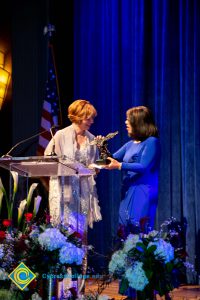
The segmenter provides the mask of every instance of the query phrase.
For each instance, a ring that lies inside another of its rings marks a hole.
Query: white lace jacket
[[[49,206],[52,219],[52,223],[57,224],[61,222],[66,225],[69,225],[75,229],[82,232],[86,230],[88,225],[92,228],[94,221],[98,221],[102,219],[96,190],[96,184],[93,176],[84,176],[72,175],[74,176],[58,177],[50,177],[49,194]],[[75,131],[73,125],[71,125],[61,130],[57,131],[53,139],[49,143],[45,151],[45,155],[50,154],[55,142],[55,151],[58,156],[64,156],[68,159],[75,160],[82,163],[87,166],[94,162],[98,157],[98,151],[95,145],[90,145],[89,142],[95,138],[89,131],[86,131],[86,142],[81,149],[77,149],[77,145],[75,137]]]

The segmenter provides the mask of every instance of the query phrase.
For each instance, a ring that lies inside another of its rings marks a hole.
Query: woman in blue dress
[[[140,222],[142,218],[148,220],[149,226],[153,229],[158,201],[158,180],[160,156],[160,145],[158,135],[158,130],[154,122],[150,109],[144,106],[137,106],[129,109],[126,113],[127,117],[125,123],[128,134],[132,139],[121,147],[118,151],[114,153],[112,158],[109,158],[110,164],[106,166],[106,169],[118,169],[123,171],[122,192],[122,199],[119,210],[119,223],[126,226],[129,221]]]

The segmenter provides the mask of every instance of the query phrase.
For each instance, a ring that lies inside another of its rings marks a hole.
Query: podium
[[[10,171],[15,171],[21,176],[27,177],[58,176],[69,176],[74,175],[85,176],[89,176],[94,175],[94,171],[85,167],[84,165],[78,162],[68,159],[64,157],[52,156],[33,156],[29,157],[10,157],[0,158],[0,167],[1,167]]]
[[[0,167],[5,169],[9,171],[13,171],[17,172],[19,176],[23,177],[26,181],[26,185],[25,192],[28,192],[28,178],[47,177],[52,177],[54,181],[56,179],[60,188],[55,191],[59,191],[59,196],[57,200],[53,198],[52,204],[56,202],[56,200],[60,210],[58,215],[59,223],[65,225],[66,218],[65,213],[66,206],[69,205],[70,208],[73,215],[74,219],[72,218],[73,223],[75,231],[76,229],[78,232],[82,225],[82,216],[84,212],[80,211],[83,191],[83,185],[85,189],[84,193],[89,191],[87,182],[90,176],[95,175],[95,171],[91,169],[87,168],[82,164],[76,161],[71,160],[65,157],[49,156],[33,156],[29,157],[8,157],[0,158]],[[84,278],[79,283],[77,280],[77,287],[79,291],[84,287]],[[60,285],[59,289],[60,293],[63,293],[64,285],[64,280]],[[66,181],[69,188],[67,191],[67,198],[66,195]],[[87,264],[87,259],[85,258],[86,262],[84,267],[86,272]],[[71,285],[72,279],[71,281],[66,283]],[[69,198],[72,203],[70,205]],[[88,216],[85,214],[86,220]],[[69,196],[69,189],[71,193]],[[69,225],[73,224],[69,222]]]
[[[59,184],[56,185],[57,191],[60,194],[57,198],[57,203],[59,202],[59,208],[57,204],[57,211],[54,215],[60,216],[57,218],[57,222],[64,224],[65,220],[64,211],[65,203],[70,201],[76,203],[72,209],[77,216],[79,215],[81,203],[82,193],[80,185],[81,185],[81,177],[89,177],[95,174],[94,170],[87,168],[82,164],[76,161],[73,161],[68,158],[64,157],[52,156],[32,156],[30,157],[10,157],[0,158],[0,167],[1,167],[9,171],[14,171],[18,173],[19,177],[25,178],[26,182],[25,183],[24,194],[28,195],[28,178],[36,178],[47,177],[58,178]],[[72,185],[71,189],[72,191],[70,196],[67,196],[69,199],[66,200],[66,183],[68,186]],[[78,230],[78,225],[79,221],[77,217],[76,226]],[[11,194],[11,179],[10,181],[10,196]],[[51,202],[54,203],[56,199]]]
[[[28,179],[31,178],[52,177],[53,179],[58,178],[60,188],[56,187],[60,197],[57,197],[57,203],[59,200],[59,208],[57,208],[57,215],[60,209],[60,220],[57,222],[64,223],[64,213],[63,209],[65,205],[66,199],[66,183],[74,186],[70,188],[73,190],[70,197],[75,199],[76,205],[74,208],[74,213],[79,214],[80,210],[80,200],[82,196],[80,185],[80,177],[89,177],[95,174],[94,170],[87,168],[82,164],[76,161],[73,161],[65,157],[51,156],[34,156],[30,157],[10,157],[0,158],[0,167],[1,167],[9,171],[14,171],[18,173],[19,177],[25,178],[26,182],[25,186],[26,186],[25,190],[26,196],[28,193]],[[11,194],[11,187],[10,189],[10,196]],[[78,219],[77,221],[77,227],[78,225]],[[73,202],[73,199],[70,200]],[[70,179],[73,178],[73,180]],[[11,186],[11,180],[10,183]]]

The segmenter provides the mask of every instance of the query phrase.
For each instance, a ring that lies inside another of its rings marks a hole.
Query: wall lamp
[[[5,71],[4,64],[5,55],[1,50],[0,53],[0,110],[1,110],[4,100],[5,100],[8,87],[10,77],[10,73],[6,70]]]

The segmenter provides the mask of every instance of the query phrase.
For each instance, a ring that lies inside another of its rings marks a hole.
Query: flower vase
[[[58,280],[53,278],[49,278],[46,283],[47,283],[46,288],[45,295],[46,293],[45,298],[47,300],[57,300],[58,286]]]
[[[60,299],[68,299],[72,297],[73,291],[77,290],[75,286],[73,285],[77,283],[77,280],[74,281],[73,278],[72,268],[70,267],[68,267],[66,271],[65,278],[64,278],[58,282],[57,291],[57,297],[59,297],[55,300]]]

